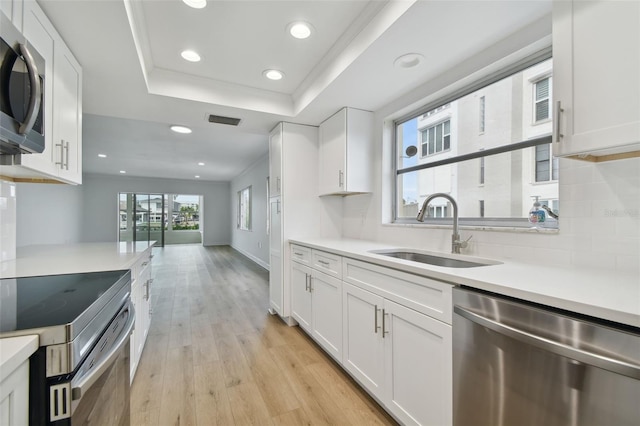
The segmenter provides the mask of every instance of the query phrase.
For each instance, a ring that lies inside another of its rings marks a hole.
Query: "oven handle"
[[[110,351],[91,372],[89,375],[81,379],[72,389],[72,400],[76,401],[81,399],[82,397],[87,391],[101,376],[110,366],[117,357],[119,352],[128,341],[135,324],[135,313],[133,305],[130,300],[125,310],[129,312],[129,316],[126,324],[118,339]]]
[[[515,339],[519,341],[539,348],[555,354],[632,378],[640,379],[640,366],[625,361],[586,351],[582,349],[566,345],[507,325],[462,308],[458,306],[454,306],[454,312],[468,320],[499,333]]]

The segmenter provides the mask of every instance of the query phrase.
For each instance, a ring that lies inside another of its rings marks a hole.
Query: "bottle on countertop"
[[[542,209],[540,204],[538,200],[540,196],[535,196],[535,200],[531,209],[530,208],[528,219],[530,223],[534,225],[543,224],[545,221],[546,215],[545,210]]]

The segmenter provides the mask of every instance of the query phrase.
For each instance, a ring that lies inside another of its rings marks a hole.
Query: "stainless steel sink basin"
[[[370,252],[377,254],[390,257],[426,264],[444,267],[455,268],[466,268],[486,266],[500,263],[499,262],[489,261],[477,262],[446,257],[423,253],[404,250],[392,251],[394,250],[377,250]]]

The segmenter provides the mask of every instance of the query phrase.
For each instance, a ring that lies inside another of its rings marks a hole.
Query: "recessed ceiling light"
[[[200,162],[199,161],[198,166],[203,166],[206,164],[204,162]]]
[[[122,174],[126,174],[126,171],[124,170],[120,170],[119,173]]]
[[[288,30],[289,34],[295,38],[300,39],[305,39],[309,37],[312,33],[312,29],[311,25],[305,22],[295,22],[288,25]]]
[[[280,71],[273,69],[270,69],[263,71],[263,75],[267,78],[275,81],[280,80],[284,77],[284,73]]]
[[[181,56],[186,60],[192,62],[199,62],[201,59],[200,55],[194,51],[190,50],[183,50],[185,51],[181,52]]]
[[[197,179],[201,177],[199,175],[195,175],[196,180]]]
[[[413,68],[421,64],[425,60],[424,56],[418,53],[410,53],[401,56],[395,59],[394,64],[395,67],[404,69]]]
[[[192,133],[192,130],[188,127],[177,125],[173,125],[169,128],[173,131],[177,133],[185,134],[189,134]]]
[[[201,9],[205,7],[208,1],[204,0],[183,0],[184,3],[189,6],[196,9]]]
[[[98,154],[98,157],[102,158],[106,158],[108,156],[105,154]]]

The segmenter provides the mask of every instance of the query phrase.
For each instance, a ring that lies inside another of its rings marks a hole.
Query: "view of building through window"
[[[200,226],[200,216],[202,197],[198,195],[171,194],[119,193],[119,233],[120,241],[156,241],[158,245],[184,243],[201,243]]]
[[[558,160],[553,157],[549,138],[542,139],[552,134],[552,112],[551,97],[552,63],[549,59],[458,99],[396,124],[397,175],[395,220],[414,220],[424,199],[432,193],[445,193],[457,200],[460,218],[492,218],[493,225],[527,226],[528,213],[537,197],[559,214],[558,179]],[[445,198],[435,198],[430,205],[431,217],[451,217],[454,212]],[[544,226],[557,227],[557,221],[550,217]],[[518,143],[524,143],[525,147],[518,147]]]

